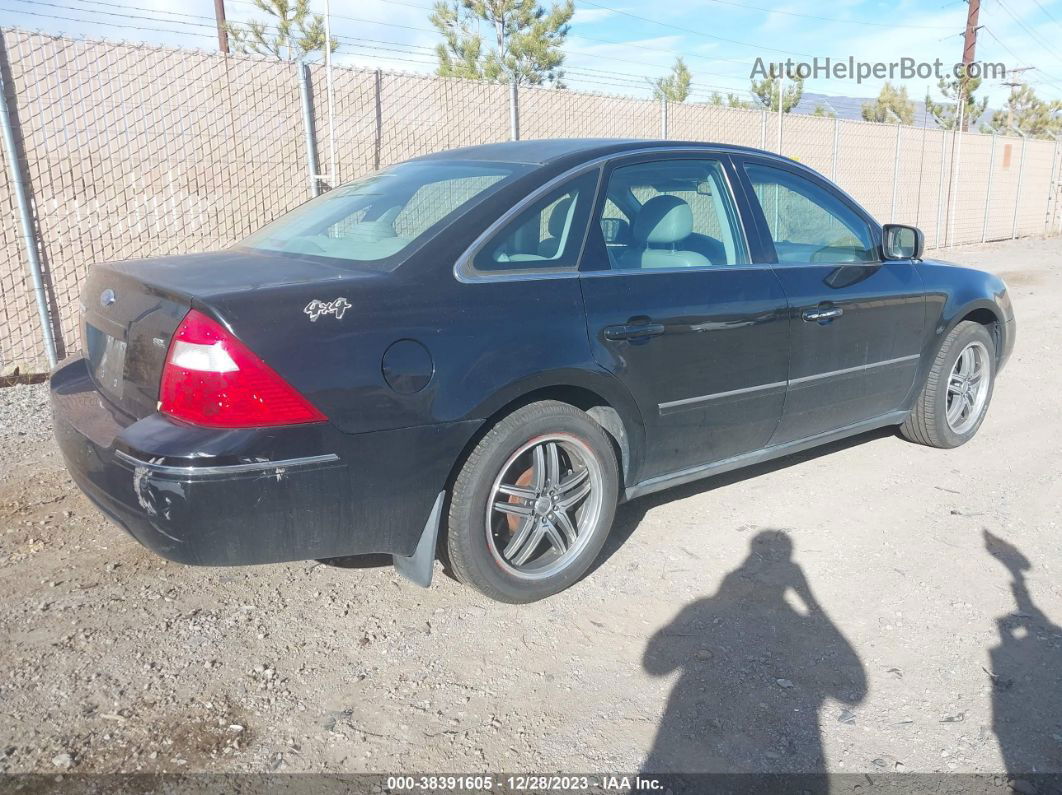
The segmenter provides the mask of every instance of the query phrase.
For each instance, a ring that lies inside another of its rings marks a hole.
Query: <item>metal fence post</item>
[[[783,116],[784,118],[783,104],[785,84],[784,75],[780,78],[779,91],[778,113],[777,132],[777,154],[782,155],[783,126]]]
[[[380,69],[375,69],[375,88],[374,101],[375,123],[374,148],[374,170],[379,170],[381,165],[382,133],[382,73]]]
[[[1059,137],[1056,133],[1053,137],[1055,141],[1052,151],[1051,176],[1049,182],[1047,200],[1045,210],[1045,227],[1044,232],[1046,236],[1051,230],[1051,223],[1057,203],[1057,192],[1055,186],[1057,173]]]
[[[943,194],[944,172],[946,160],[947,134],[942,128],[941,133],[941,142],[940,163],[938,175],[938,187],[936,207],[935,230],[935,238],[934,243],[936,247],[941,245],[940,225],[943,200]]]
[[[835,114],[834,118],[832,162],[832,172],[831,177],[832,181],[836,183],[838,178],[839,144],[839,119]]]
[[[668,136],[668,107],[666,98],[661,95],[660,103],[661,139],[667,140]]]
[[[894,170],[892,184],[892,189],[890,215],[890,222],[895,224],[896,216],[897,188],[898,188],[901,129],[901,124],[896,124],[896,135],[894,151]]]
[[[992,144],[990,152],[990,159],[988,177],[988,183],[985,198],[985,207],[983,216],[983,220],[981,242],[985,242],[987,237],[987,230],[990,207],[990,203],[994,171],[995,155],[997,139],[997,134],[993,132],[992,139]]]
[[[305,143],[310,192],[312,197],[318,196],[320,192],[319,187],[317,165],[318,161],[316,146],[311,91],[309,77],[309,66],[301,61],[297,66],[301,102],[305,136]]]
[[[761,143],[760,148],[766,151],[767,123],[767,111],[763,110],[761,113]]]
[[[1051,211],[1051,228],[1057,231],[1062,230],[1062,225],[1059,224],[1059,204],[1062,203],[1062,148],[1059,148],[1059,137],[1055,135],[1056,150],[1056,154],[1059,163],[1058,172],[1058,184],[1055,189],[1055,204]]]
[[[945,239],[948,246],[957,245],[954,236],[955,218],[959,192],[958,187],[961,168],[961,154],[964,135],[961,131],[961,112],[960,114],[960,125],[953,131],[952,170],[950,177],[947,202],[947,209],[948,217],[945,230]]]
[[[0,121],[6,158],[9,164],[16,203],[19,215],[26,255],[29,266],[46,355],[50,366],[54,367],[58,361],[56,345],[44,282],[36,232],[27,186],[23,178],[23,170],[21,164],[26,158],[15,136],[12,115],[9,108],[7,91],[8,85],[4,77],[7,68],[0,69]],[[6,62],[6,50],[4,50],[4,59]]]
[[[327,124],[329,157],[329,171],[328,184],[334,188],[340,183],[338,169],[335,134],[335,106],[332,62],[331,58],[332,48],[332,38],[330,30],[330,0],[325,0],[324,28],[326,45],[325,50]]]
[[[926,151],[926,143],[928,127],[928,117],[924,116],[923,130],[922,132],[920,157],[918,177],[918,186],[916,203],[915,222],[916,226],[921,227],[922,184],[925,169]]]
[[[1027,136],[1019,130],[1014,130],[1022,136],[1022,146],[1019,165],[1017,189],[1015,198],[1012,222],[1012,232],[1011,239],[1016,238],[1018,210],[1021,198],[1024,165],[1027,140]]]
[[[962,91],[960,91],[958,107],[958,117],[952,129],[952,147],[950,160],[949,179],[946,210],[947,216],[945,223],[945,245],[955,245],[954,238],[955,204],[953,200],[957,193],[957,179],[962,160],[957,157],[961,151],[962,137],[962,131],[964,127],[964,119],[965,105],[962,101]]]
[[[509,85],[510,136],[512,141],[519,141],[519,109],[518,86],[515,75]]]

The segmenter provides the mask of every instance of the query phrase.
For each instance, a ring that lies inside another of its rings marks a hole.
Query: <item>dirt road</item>
[[[1062,311],[1062,240],[997,244],[946,252],[946,258],[999,271],[1011,288],[1019,322],[1018,345],[978,438],[956,451],[931,451],[884,432],[622,506],[605,555],[584,581],[560,596],[525,608],[493,604],[438,573],[430,591],[409,586],[388,567],[343,569],[310,562],[237,569],[196,569],[165,563],[110,526],[70,483],[50,436],[43,385],[0,390],[0,771],[632,771],[646,763],[738,771],[945,771],[1062,770]]]

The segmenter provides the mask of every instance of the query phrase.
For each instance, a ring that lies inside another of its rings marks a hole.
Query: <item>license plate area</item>
[[[107,334],[90,323],[85,324],[85,341],[90,369],[94,380],[101,389],[118,398],[122,397],[124,381],[125,360],[127,344],[125,340],[121,340]]]

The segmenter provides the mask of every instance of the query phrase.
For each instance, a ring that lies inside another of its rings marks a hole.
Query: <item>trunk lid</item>
[[[83,349],[93,378],[101,394],[121,411],[138,420],[156,411],[161,375],[173,333],[192,306],[210,311],[211,305],[233,295],[298,286],[300,292],[309,285],[319,285],[348,280],[358,272],[312,259],[240,250],[93,265],[81,297]]]

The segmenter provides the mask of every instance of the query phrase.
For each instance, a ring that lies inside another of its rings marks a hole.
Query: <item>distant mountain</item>
[[[805,92],[793,112],[801,114],[812,114],[820,104],[828,111],[832,110],[839,119],[862,120],[861,110],[864,103],[873,103],[877,97],[857,97],[835,96]],[[911,98],[915,107],[914,126],[921,127],[925,125],[932,129],[940,128],[934,117],[927,111],[924,101]],[[971,127],[971,131],[979,131],[981,124],[990,122],[995,109],[989,107],[979,118],[976,124]]]
[[[802,96],[801,101],[792,112],[803,114],[812,114],[819,104],[828,111],[832,110],[840,119],[862,120],[861,110],[864,103],[873,103],[877,97],[857,97],[835,96],[805,92]],[[938,126],[932,115],[927,112],[924,101],[912,98],[915,108],[914,126],[920,127],[924,125],[934,128]]]

